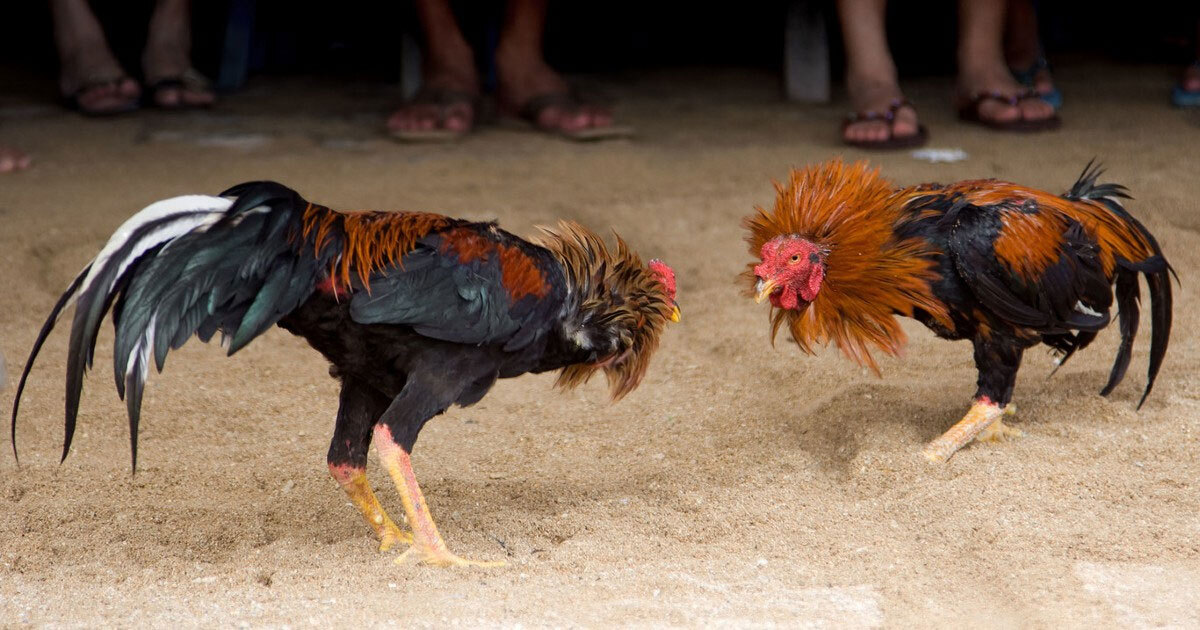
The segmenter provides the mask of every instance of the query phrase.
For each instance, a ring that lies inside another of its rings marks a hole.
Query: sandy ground
[[[213,112],[176,116],[150,111],[117,120],[87,120],[24,100],[7,101],[0,115],[0,137],[32,152],[37,166],[0,182],[0,350],[8,361],[6,405],[39,325],[61,290],[127,216],[154,200],[260,178],[277,178],[317,201],[343,208],[420,209],[499,221],[517,234],[562,217],[620,231],[644,255],[662,256],[678,270],[684,322],[670,329],[642,389],[611,407],[599,381],[567,395],[552,390],[550,375],[505,381],[476,407],[452,410],[424,429],[414,462],[450,547],[471,558],[508,560],[506,569],[444,570],[397,564],[382,555],[323,465],[337,394],[320,357],[284,331],[272,331],[230,360],[217,347],[194,343],[174,354],[146,394],[139,471],[130,477],[125,417],[109,374],[111,334],[102,335],[72,455],[59,466],[65,333],[53,336],[31,381],[20,426],[21,466],[0,448],[0,626],[423,626],[1054,627],[1200,627],[1200,359],[1195,282],[1200,265],[1200,129],[1196,115],[1167,108],[1168,68],[1079,68],[1059,71],[1068,101],[1063,131],[1043,136],[1001,135],[954,121],[948,80],[915,83],[911,90],[937,147],[966,149],[965,163],[931,165],[902,153],[870,156],[900,183],[993,176],[1063,191],[1093,155],[1138,197],[1131,207],[1158,236],[1179,273],[1173,342],[1155,393],[1139,413],[1133,409],[1145,379],[1146,341],[1141,339],[1127,380],[1108,400],[1097,396],[1117,347],[1113,329],[1051,380],[1049,353],[1028,353],[1016,392],[1022,440],[967,448],[942,467],[925,464],[918,449],[964,413],[975,383],[969,344],[944,342],[911,321],[908,356],[884,361],[880,380],[829,351],[807,358],[785,343],[770,347],[765,309],[740,296],[735,277],[747,260],[738,219],[773,196],[770,182],[795,166],[837,155],[867,156],[836,144],[843,104],[812,108],[777,102],[774,77],[739,71],[646,76],[607,84],[622,100],[621,114],[642,132],[637,140],[583,146],[495,127],[454,146],[404,146],[379,137],[381,116],[396,96],[376,86],[266,81],[228,99]],[[398,496],[372,462],[382,501],[399,514]]]

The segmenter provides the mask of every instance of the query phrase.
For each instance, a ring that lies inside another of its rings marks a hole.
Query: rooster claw
[[[489,568],[507,566],[507,561],[478,561],[466,559],[456,555],[444,549],[438,550],[423,549],[414,544],[395,560],[395,564],[404,564],[411,555],[420,556],[417,563],[425,566],[448,567],[456,567],[471,566]]]
[[[1022,430],[1006,425],[999,419],[998,419],[978,434],[975,440],[979,442],[990,442],[995,443],[1004,442],[1012,438],[1023,436],[1024,432]],[[1006,408],[1005,415],[1010,415]]]
[[[397,543],[410,544],[414,541],[412,535],[397,528],[393,527],[392,529],[386,531],[381,537],[381,541],[378,549],[380,553],[390,551]]]

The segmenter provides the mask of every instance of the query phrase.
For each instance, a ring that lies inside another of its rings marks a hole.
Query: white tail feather
[[[124,269],[147,250],[197,229],[204,228],[216,222],[234,202],[230,199],[203,195],[188,195],[163,200],[152,204],[131,217],[118,228],[95,259],[87,276],[76,292],[77,296],[87,291],[98,274],[109,265],[110,259],[133,235],[139,228],[151,222],[178,215],[177,220],[166,223],[147,234],[142,236],[130,253],[118,262],[118,271],[115,277],[119,278]],[[111,290],[110,286],[103,289],[104,294]]]

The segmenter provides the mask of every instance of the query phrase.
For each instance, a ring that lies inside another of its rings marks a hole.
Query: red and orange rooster
[[[275,324],[303,337],[331,363],[331,374],[341,380],[340,402],[327,459],[331,472],[380,539],[383,550],[403,541],[427,565],[479,564],[449,553],[432,519],[409,462],[413,445],[424,424],[453,404],[470,405],[480,400],[498,379],[561,368],[558,385],[573,387],[604,370],[616,400],[639,385],[667,321],[678,321],[673,270],[657,260],[645,264],[618,239],[615,251],[589,230],[570,222],[542,233],[537,244],[522,240],[489,223],[475,223],[427,213],[338,212],[303,200],[295,191],[274,182],[237,185],[219,196],[183,196],[155,203],[127,221],[59,299],[40,333],[24,369],[13,408],[13,443],[20,395],[37,354],[64,309],[75,303],[67,366],[64,459],[75,428],[84,372],[91,367],[97,331],[110,307],[115,328],[114,357],[117,390],[127,401],[134,468],[142,392],[151,364],[161,371],[166,355],[195,335],[205,342],[220,331],[231,355]],[[373,439],[379,456],[397,486],[412,534],[402,531],[380,506],[364,474],[367,452]]]
[[[1168,346],[1172,314],[1171,269],[1154,237],[1120,205],[1128,195],[1123,185],[1096,183],[1100,170],[1089,165],[1068,193],[1060,196],[997,180],[970,180],[946,186],[932,184],[898,189],[865,164],[835,161],[793,172],[787,185],[779,185],[773,210],[760,209],[745,220],[751,254],[760,259],[745,272],[758,302],[769,299],[772,306],[772,337],[786,324],[799,348],[810,354],[816,345],[834,342],[847,356],[879,373],[870,346],[896,356],[906,341],[894,315],[913,317],[947,340],[971,339],[979,377],[973,406],[960,422],[925,447],[922,454],[932,462],[943,462],[973,439],[995,441],[1020,432],[1003,424],[1024,350],[1041,342],[1059,352],[1059,365],[1090,343],[1109,322],[1115,289],[1122,341],[1103,396],[1112,391],[1125,375],[1139,319],[1139,273],[1146,276],[1151,300],[1152,333],[1148,379],[1139,407],[1151,390]]]

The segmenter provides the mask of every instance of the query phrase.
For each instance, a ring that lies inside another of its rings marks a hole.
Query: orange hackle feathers
[[[751,255],[760,257],[763,244],[779,236],[798,235],[827,251],[825,280],[816,298],[803,310],[772,309],[772,341],[785,322],[798,346],[806,353],[814,353],[814,346],[835,343],[848,357],[878,373],[878,366],[870,352],[871,345],[891,355],[899,354],[907,339],[895,318],[896,314],[912,316],[916,308],[923,310],[948,327],[952,325],[945,306],[932,293],[931,285],[938,277],[933,267],[931,246],[921,238],[897,238],[895,229],[916,218],[901,212],[894,187],[863,161],[848,165],[838,160],[800,170],[793,170],[787,184],[776,184],[777,196],[772,210],[759,209],[744,220]],[[752,286],[756,279],[751,262],[743,275]]]
[[[643,378],[663,330],[675,311],[674,300],[656,273],[647,267],[617,234],[615,251],[610,250],[601,237],[577,223],[562,221],[556,229],[542,228],[542,234],[532,240],[551,251],[561,264],[571,291],[579,293],[580,317],[592,323],[601,323],[615,330],[625,331],[620,342],[622,352],[596,363],[572,365],[563,369],[556,382],[557,387],[572,388],[585,382],[597,371],[603,369],[615,402],[636,388]]]
[[[329,244],[328,239],[339,224],[345,235],[340,258],[336,260],[330,275],[337,278],[344,286],[350,286],[352,268],[363,285],[369,291],[369,278],[372,273],[399,262],[402,256],[413,249],[418,239],[449,224],[452,220],[439,214],[416,212],[337,212],[325,207],[309,203],[303,215],[302,238],[312,239],[315,252],[319,252]]]

